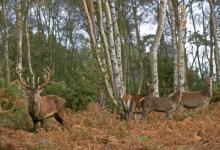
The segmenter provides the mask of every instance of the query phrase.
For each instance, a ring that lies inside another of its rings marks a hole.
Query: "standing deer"
[[[41,127],[43,127],[44,123],[47,118],[54,117],[60,124],[61,122],[62,127],[64,127],[64,121],[63,116],[65,104],[65,99],[62,98],[58,96],[54,95],[41,96],[40,94],[44,89],[48,83],[50,79],[52,74],[49,68],[45,69],[44,83],[43,83],[35,88],[32,88],[32,87],[27,81],[22,78],[21,74],[22,70],[17,68],[16,69],[16,74],[19,81],[22,86],[26,88],[26,92],[28,96],[27,98],[28,100],[28,111],[30,116],[31,116],[34,126],[34,131],[36,131],[37,123],[40,122],[41,122]]]
[[[124,111],[124,115],[123,113],[122,118],[126,120],[127,121],[133,117],[133,113],[138,114],[142,113],[141,112],[141,101],[144,96],[137,95],[131,94],[125,94],[122,98],[122,102]],[[153,86],[148,82],[146,82],[146,84],[149,95],[152,95],[153,91]],[[152,84],[154,84],[158,81],[156,81]]]
[[[145,97],[141,99],[142,115],[144,119],[147,119],[148,115],[151,111],[164,112],[166,113],[166,118],[168,119],[172,118],[172,114],[178,107],[181,100],[182,92],[181,90],[177,90],[172,96],[168,97],[158,97],[151,95]]]
[[[124,114],[123,118],[127,120],[127,121],[132,118],[134,110],[137,113],[141,111],[141,107],[140,100],[144,97],[142,96],[129,94],[125,94],[122,98],[122,101],[124,110]]]
[[[206,91],[195,91],[191,92],[189,91],[185,91],[182,93],[181,104],[183,106],[189,108],[191,108],[204,107],[208,105],[210,100],[211,99],[213,94],[212,89],[212,77],[207,77],[209,76],[205,77],[205,81],[208,86],[208,90]]]

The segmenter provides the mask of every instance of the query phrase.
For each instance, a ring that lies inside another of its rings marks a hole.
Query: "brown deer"
[[[126,94],[122,97],[122,101],[124,112],[124,114],[120,117],[122,118],[128,121],[128,120],[132,118],[134,113],[135,113],[135,115],[141,114],[141,101],[144,96],[131,94]],[[153,91],[153,87],[147,80],[146,84],[149,95],[152,95]],[[158,81],[156,81],[152,84],[154,84]]]
[[[177,90],[172,96],[168,97],[158,97],[151,95],[145,97],[141,99],[142,115],[145,120],[147,119],[148,115],[151,111],[164,112],[166,113],[166,118],[168,119],[172,118],[172,114],[178,107],[181,100],[182,92],[181,90]]]
[[[47,118],[54,117],[64,128],[64,121],[63,116],[65,104],[65,99],[62,98],[58,96],[54,95],[41,96],[40,94],[48,83],[51,77],[52,73],[49,68],[45,69],[46,75],[45,73],[44,79],[44,83],[43,83],[35,88],[32,88],[32,87],[27,81],[23,79],[21,75],[22,71],[21,69],[16,68],[16,74],[19,81],[22,86],[26,88],[26,92],[28,96],[27,98],[28,100],[28,111],[30,116],[31,116],[34,126],[34,131],[36,131],[37,123],[39,122],[41,123],[41,127],[43,127],[44,123]]]
[[[123,118],[127,120],[127,121],[132,118],[132,116],[134,112],[134,110],[137,114],[141,112],[141,106],[140,101],[142,97],[143,99],[143,96],[129,94],[125,94],[122,98],[122,101],[124,110],[124,114]]]
[[[208,90],[206,91],[195,91],[189,92],[191,91],[186,91],[182,92],[181,102],[180,104],[184,107],[189,108],[193,108],[204,107],[208,105],[210,100],[211,100],[213,94],[212,93],[212,77],[207,77],[209,76],[205,77],[205,82],[208,86]],[[172,95],[171,93],[170,97]]]

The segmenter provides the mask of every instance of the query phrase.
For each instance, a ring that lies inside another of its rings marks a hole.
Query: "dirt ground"
[[[211,105],[203,110],[192,110],[186,109],[179,114],[176,114],[172,120],[166,120],[163,113],[157,113],[155,112],[151,113],[147,122],[139,120],[132,121],[128,123],[119,120],[107,111],[99,111],[95,104],[90,104],[87,109],[76,114],[67,109],[65,115],[65,120],[68,127],[66,129],[62,130],[61,126],[55,120],[51,119],[49,121],[50,126],[49,131],[39,128],[36,133],[29,132],[28,130],[16,130],[0,126],[0,149],[14,149],[18,150],[29,149],[39,150],[43,149],[68,150],[75,149],[73,150],[81,149],[85,150],[89,149],[94,150],[94,149],[109,150],[107,149],[116,150],[124,149],[129,150],[152,150],[157,149],[164,150],[186,150],[190,149],[195,150],[215,150],[220,149],[220,103],[216,103]]]

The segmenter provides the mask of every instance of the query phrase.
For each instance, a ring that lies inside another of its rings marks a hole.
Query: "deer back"
[[[209,99],[209,96],[205,93],[202,91],[197,91],[193,92],[183,92],[182,97],[182,102],[183,106],[188,107],[195,107],[200,106],[204,104],[208,103]]]
[[[177,92],[172,95],[173,96],[167,97],[158,97],[150,95],[149,96],[145,96],[141,101],[142,108],[143,107],[147,107],[149,109],[159,111],[166,111],[176,107],[179,105],[181,98],[182,92]]]
[[[42,96],[38,103],[39,107],[40,110],[38,110],[40,114],[41,117],[43,118],[47,118],[55,114],[56,113],[62,111],[65,106],[65,100],[62,98],[58,96],[54,95],[48,95],[46,96]]]

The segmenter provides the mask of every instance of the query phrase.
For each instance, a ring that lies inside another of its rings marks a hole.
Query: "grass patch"
[[[52,142],[47,139],[43,139],[43,140],[36,144],[34,146],[32,149],[33,150],[53,150],[55,148]]]
[[[141,136],[137,137],[138,141],[145,142],[149,141],[150,139],[150,137],[146,136]]]
[[[30,127],[32,125],[31,120],[26,109],[27,108],[22,107],[20,108],[15,108],[11,111],[7,111],[0,114],[0,124],[4,127],[16,129],[26,129]]]

